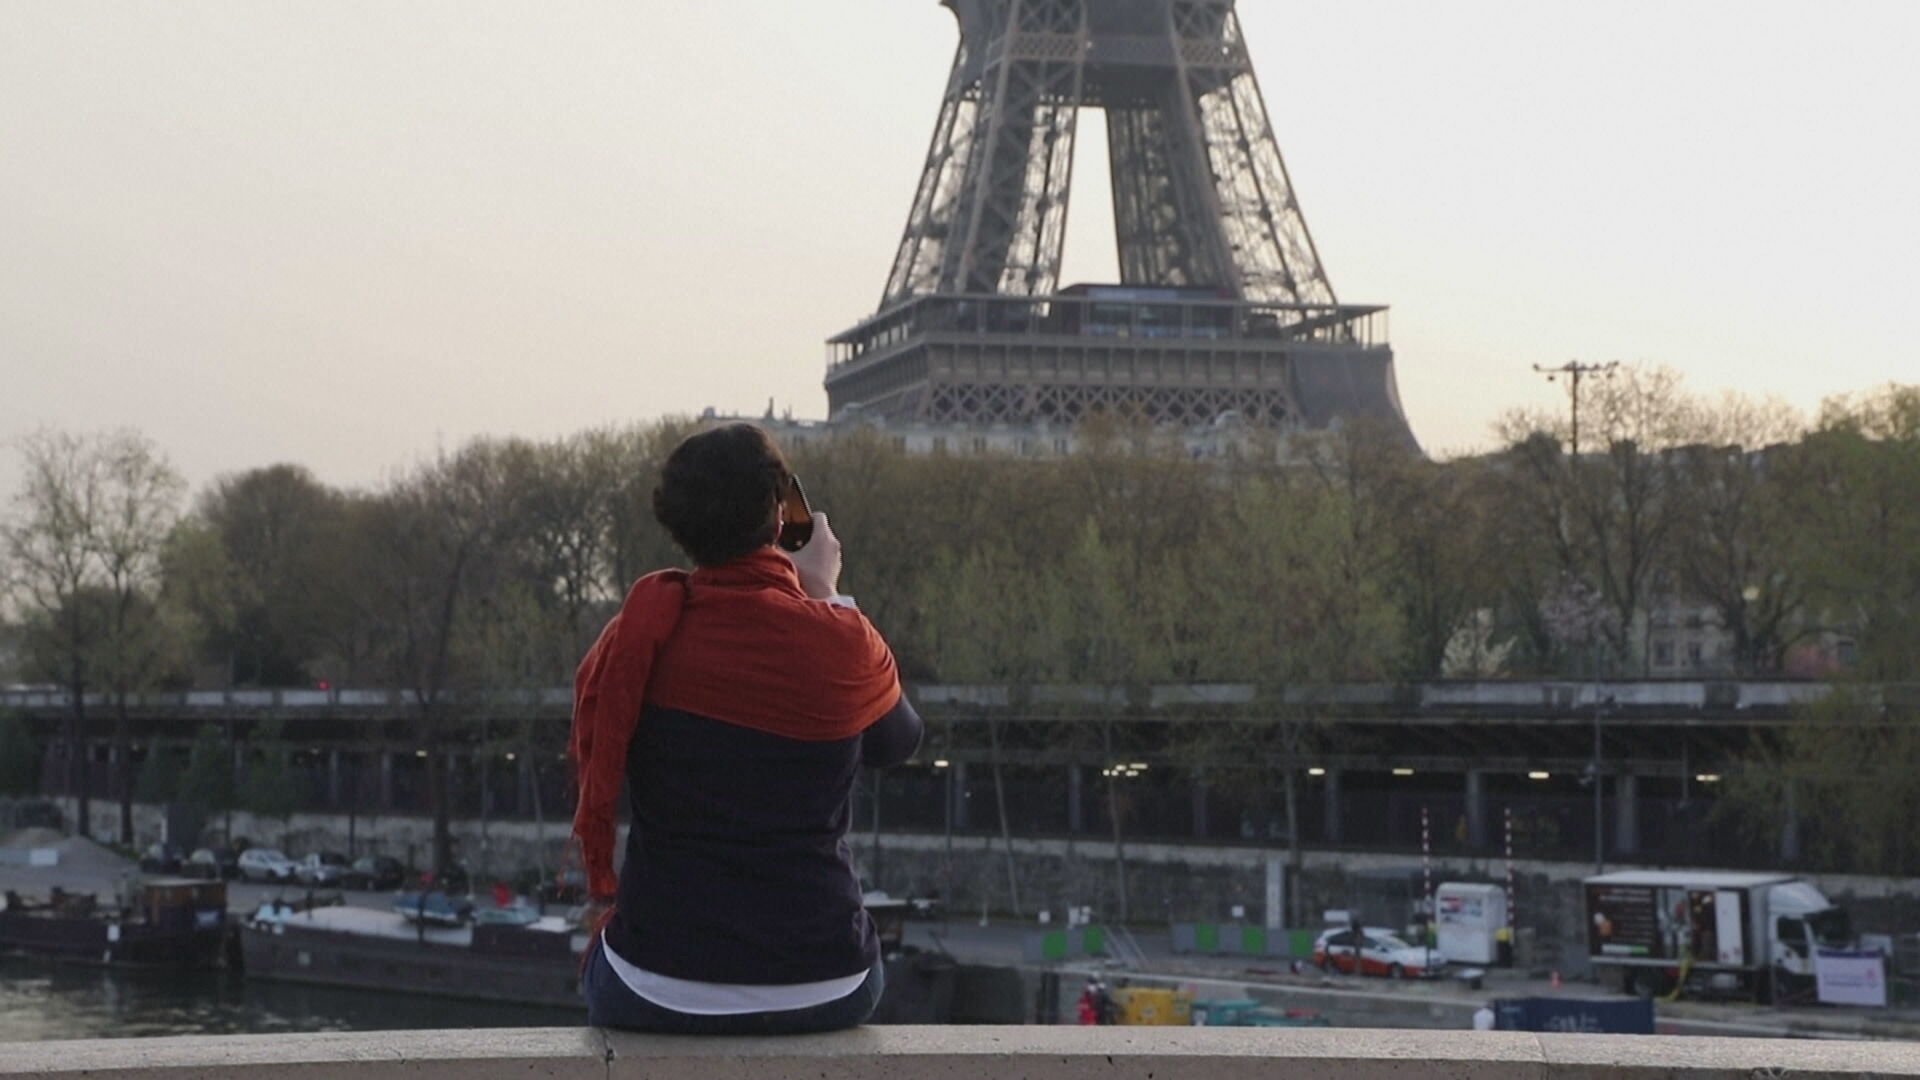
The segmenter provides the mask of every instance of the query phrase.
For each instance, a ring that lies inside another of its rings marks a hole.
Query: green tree
[[[0,713],[0,795],[23,797],[39,794],[39,778],[42,752],[25,719],[17,713]]]
[[[1397,463],[1383,487],[1389,510],[1393,551],[1385,573],[1389,576],[1388,593],[1397,600],[1405,624],[1403,672],[1416,680],[1443,677],[1449,648],[1461,633],[1480,630],[1479,614],[1497,608],[1497,587],[1487,551],[1496,516],[1485,495],[1484,470],[1480,462],[1433,463],[1409,457]]]
[[[247,739],[247,766],[245,778],[240,787],[238,805],[259,817],[280,821],[284,835],[293,814],[299,806],[291,758],[293,748],[285,739],[281,720],[269,719],[256,724]]]
[[[928,613],[924,581],[937,556],[964,554],[978,538],[976,531],[988,510],[990,477],[998,463],[979,458],[911,458],[880,432],[858,429],[830,440],[789,448],[792,467],[802,476],[812,503],[829,516],[846,552],[845,589],[858,596],[863,609],[886,633],[909,677],[924,677],[933,661],[924,644],[919,618]]]
[[[1352,520],[1357,508],[1351,484],[1325,484],[1321,478],[1266,474],[1245,479],[1234,491],[1226,527],[1212,555],[1216,561],[1191,595],[1214,625],[1216,663],[1253,684],[1253,697],[1224,722],[1193,726],[1183,739],[1182,754],[1196,771],[1249,806],[1260,818],[1271,818],[1276,788],[1296,883],[1303,864],[1298,805],[1298,780],[1324,735],[1320,716],[1307,688],[1333,681],[1382,678],[1395,667],[1403,624],[1388,588],[1391,562],[1347,549],[1356,537],[1370,537],[1370,531]],[[1287,919],[1298,919],[1295,897],[1288,897]]]
[[[922,582],[921,606],[928,644],[939,661],[939,677],[945,681],[1006,686],[1007,708],[988,707],[980,710],[980,726],[986,730],[998,825],[1005,861],[1011,909],[1018,916],[1023,911],[1012,846],[1004,777],[1005,713],[1024,714],[1031,708],[1033,686],[1056,676],[1066,630],[1067,606],[1053,578],[1003,544],[988,542],[962,559],[943,552]]]
[[[1871,395],[1828,401],[1816,430],[1802,443],[1791,464],[1793,481],[1787,494],[1797,562],[1807,579],[1815,627],[1857,640],[1860,677],[1893,680],[1913,678],[1920,653],[1920,491],[1920,386],[1891,386]]]
[[[1148,704],[1151,684],[1165,677],[1175,665],[1178,611],[1184,589],[1178,572],[1171,564],[1142,575],[1130,564],[1126,543],[1109,543],[1098,520],[1085,520],[1066,554],[1060,574],[1068,631],[1063,642],[1061,670],[1067,681],[1094,685],[1101,690],[1102,702],[1095,707],[1094,724],[1102,770],[1114,857],[1116,913],[1123,924],[1131,917],[1125,825],[1131,801],[1122,786],[1137,778],[1122,766],[1132,757],[1132,745],[1124,743],[1122,731]]]
[[[193,653],[189,661],[218,658],[223,683],[233,682],[234,660],[228,644],[233,638],[242,591],[236,570],[217,531],[196,515],[177,522],[160,553],[162,603],[184,622]]]
[[[218,725],[205,724],[199,730],[189,750],[185,769],[180,773],[174,786],[173,796],[201,825],[214,816],[238,808],[233,748],[227,736]],[[197,827],[188,832],[198,833]]]
[[[1865,686],[1836,684],[1824,699],[1796,710],[1789,725],[1759,736],[1731,773],[1714,812],[1744,830],[1748,839],[1767,847],[1780,842],[1784,831],[1791,829],[1804,839],[1807,854],[1826,867],[1849,872],[1905,876],[1920,872],[1920,836],[1912,827],[1912,808],[1920,803],[1920,718],[1909,708],[1891,707]]]
[[[326,616],[326,580],[333,567],[328,554],[340,527],[343,497],[319,482],[303,465],[279,464],[220,477],[199,497],[196,518],[218,540],[224,592],[216,606],[226,618],[208,624],[209,644],[225,664],[230,685],[299,686],[309,683]]]
[[[180,762],[165,747],[153,746],[149,750],[136,775],[133,787],[133,798],[138,802],[162,805],[175,803],[178,799],[181,776]]]

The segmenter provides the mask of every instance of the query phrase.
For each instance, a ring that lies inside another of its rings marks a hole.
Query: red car
[[[1319,968],[1350,974],[1374,975],[1398,979],[1427,977],[1446,962],[1430,949],[1410,945],[1391,931],[1369,927],[1361,930],[1359,948],[1355,948],[1355,932],[1350,929],[1329,930],[1321,934],[1314,944],[1312,960]]]

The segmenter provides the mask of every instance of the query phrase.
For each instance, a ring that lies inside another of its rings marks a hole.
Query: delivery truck
[[[1805,879],[1787,874],[1664,871],[1611,873],[1584,881],[1587,952],[1598,975],[1617,978],[1623,992],[1654,997],[1676,991],[1692,996],[1745,997],[1764,1002],[1812,987],[1816,950],[1849,948],[1853,938],[1849,917]]]

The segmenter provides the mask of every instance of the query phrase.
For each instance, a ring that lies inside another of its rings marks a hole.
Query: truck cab
[[[1818,948],[1843,949],[1852,946],[1854,937],[1849,914],[1835,905],[1809,883],[1797,880],[1771,886],[1767,889],[1766,910],[1771,923],[1770,932],[1771,961],[1777,973],[1794,982],[1809,982],[1815,978],[1814,955]]]

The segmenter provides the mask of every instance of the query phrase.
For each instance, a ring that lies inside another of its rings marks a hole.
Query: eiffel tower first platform
[[[1282,428],[1321,428],[1346,415],[1383,420],[1412,438],[1398,399],[1385,307],[1339,304],[1304,219],[1272,129],[1232,0],[944,0],[959,22],[960,41],[922,176],[878,313],[830,341],[827,381],[831,417],[967,425],[1068,423],[1101,409],[1181,426],[1209,423],[1231,414],[1243,422]],[[1078,119],[1083,106],[1105,110],[1120,284],[1059,285]]]

